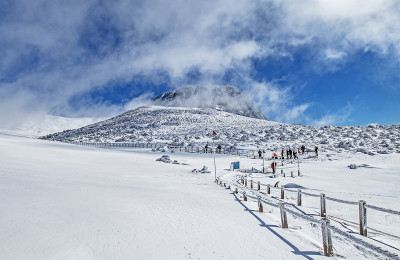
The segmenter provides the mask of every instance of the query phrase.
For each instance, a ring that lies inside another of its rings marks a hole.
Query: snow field
[[[318,258],[318,247],[302,241],[297,235],[283,234],[277,226],[262,228],[256,212],[248,211],[232,194],[228,189],[222,189],[213,182],[214,174],[192,174],[191,170],[206,165],[211,166],[213,161],[209,155],[171,154],[172,158],[189,165],[167,164],[155,161],[161,154],[142,149],[115,150],[83,147],[0,134],[0,190],[0,201],[3,213],[0,217],[0,259],[7,259],[210,259],[242,259],[246,258],[258,259],[269,257],[280,259],[303,257],[305,251]],[[222,155],[219,160],[230,161],[231,157]],[[218,169],[219,175],[225,169]]]

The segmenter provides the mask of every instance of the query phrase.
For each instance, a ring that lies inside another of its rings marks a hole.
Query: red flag
[[[279,139],[282,140],[282,138]]]
[[[263,152],[264,153],[266,153],[264,149]]]
[[[277,157],[277,156],[275,152],[273,156],[276,157]]]
[[[302,153],[299,149],[298,152],[300,155]]]
[[[212,135],[213,133],[213,135],[217,135],[215,131],[213,131]]]

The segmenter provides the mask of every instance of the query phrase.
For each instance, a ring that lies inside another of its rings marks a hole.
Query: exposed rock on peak
[[[164,93],[154,98],[153,103],[154,105],[171,107],[188,107],[207,108],[211,108],[243,116],[261,119],[266,119],[264,115],[255,106],[253,102],[236,87],[227,85],[214,85],[212,86],[184,86],[173,91]]]

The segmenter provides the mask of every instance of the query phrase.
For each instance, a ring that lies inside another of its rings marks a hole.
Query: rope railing
[[[167,147],[171,149],[178,149],[181,151],[192,153],[209,153],[226,154],[237,155],[241,157],[254,158],[258,158],[257,151],[252,149],[240,149],[232,146],[226,145],[221,146],[221,150],[215,147],[210,147],[206,149],[204,146],[192,145],[172,145],[168,143],[158,142],[157,143],[139,142],[134,143],[118,142],[111,143],[107,142],[81,142],[71,141],[70,144],[89,146],[119,147],[148,148],[160,148]],[[265,158],[265,160],[271,160],[271,158]]]
[[[357,233],[353,232],[344,231],[337,227],[329,225],[329,221],[324,217],[317,219],[311,215],[308,215],[304,212],[289,208],[296,206],[291,203],[274,203],[269,200],[273,197],[268,197],[268,194],[250,188],[246,186],[240,184],[241,179],[237,178],[236,180],[228,182],[230,183],[229,187],[235,186],[235,194],[242,192],[246,198],[246,202],[249,199],[253,199],[254,201],[258,201],[259,210],[262,206],[261,202],[272,207],[281,209],[282,228],[285,228],[285,224],[287,225],[286,214],[283,219],[282,215],[288,213],[297,218],[316,224],[320,224],[324,227],[330,229],[327,231],[325,231],[329,233],[329,237],[323,239],[324,247],[324,255],[329,256],[333,252],[325,249],[329,247],[332,251],[332,242],[330,241],[330,245],[325,243],[330,240],[330,233],[332,231],[335,237],[344,237],[358,244],[359,245],[363,246],[364,250],[369,252],[376,257],[383,256],[389,259],[399,259],[399,256],[386,250],[372,244],[365,240],[355,235]],[[285,204],[290,207],[284,207]],[[284,218],[286,222],[282,222]],[[327,226],[326,221],[328,221],[328,225]],[[221,179],[219,182],[222,183]],[[324,235],[324,230],[323,231],[323,237]],[[282,213],[283,209],[284,213]]]
[[[384,208],[368,204],[366,204],[366,207],[375,210],[391,214],[398,215],[400,216],[400,211],[389,209]],[[332,197],[326,196],[326,200],[328,200],[340,203],[351,205],[358,205],[359,202],[352,201],[340,199]],[[270,185],[270,188],[275,189],[283,189],[286,191],[296,193],[298,192],[298,189],[294,190],[290,188],[280,187],[279,188],[269,184],[265,184],[261,183],[260,185],[265,187],[266,186]],[[315,194],[301,191],[303,195],[306,195],[312,197],[320,197],[320,194]]]
[[[182,145],[176,146],[172,146],[167,143],[120,143],[92,142],[68,142],[71,144],[86,146],[112,147],[119,147],[142,148],[162,148],[166,147],[172,149],[178,149],[181,151],[192,153],[206,153],[229,154],[233,154],[241,156],[246,155],[247,157],[254,153],[253,150],[239,149],[232,147],[225,146],[220,149],[213,147],[206,148],[204,147],[187,145],[183,146]]]

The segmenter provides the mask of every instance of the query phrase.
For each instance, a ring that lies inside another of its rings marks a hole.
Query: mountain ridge
[[[277,151],[285,147],[295,149],[304,144],[312,149],[317,146],[322,150],[358,152],[371,155],[377,154],[400,153],[400,125],[375,125],[351,127],[329,126],[323,127],[285,124],[261,119],[251,118],[209,108],[197,108],[153,106],[149,107],[142,107],[128,111],[120,115],[100,122],[76,129],[56,133],[41,137],[41,139],[70,143],[77,142],[119,142],[136,143],[140,142],[188,145],[194,145],[201,146],[209,142],[214,138],[216,142],[235,147],[252,149],[259,148]],[[218,134],[213,137],[213,130]]]

